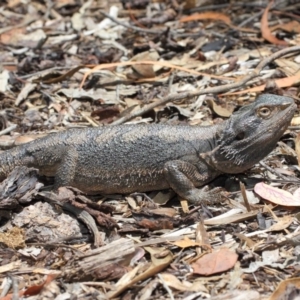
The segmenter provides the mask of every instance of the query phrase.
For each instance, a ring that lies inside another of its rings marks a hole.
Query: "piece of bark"
[[[127,271],[126,266],[129,266],[131,258],[135,255],[135,251],[134,242],[130,239],[121,238],[99,248],[92,250],[85,254],[76,257],[64,268],[62,276],[68,281],[72,282],[77,281],[98,279],[105,280],[110,280],[119,278]]]
[[[32,242],[50,243],[52,242],[63,241],[73,236],[80,237],[89,233],[88,232],[85,226],[81,225],[78,221],[62,211],[57,209],[48,203],[38,202],[34,204],[26,207],[19,213],[14,215],[14,217],[11,222],[12,225],[25,229],[25,240]]]
[[[94,220],[88,212],[81,208],[76,207],[68,202],[75,202],[75,197],[74,193],[70,190],[66,188],[59,188],[59,195],[52,192],[40,192],[39,195],[40,196],[47,201],[53,204],[56,204],[69,211],[73,214],[87,226],[94,235],[94,246],[98,247],[103,244],[101,236],[96,224]]]
[[[43,185],[43,184],[38,182],[37,175],[38,177],[38,171],[33,168],[29,168],[22,166],[16,167],[0,185],[0,209],[14,209],[18,207],[22,203],[29,203]]]

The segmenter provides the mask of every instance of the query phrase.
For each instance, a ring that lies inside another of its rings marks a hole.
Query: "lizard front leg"
[[[194,165],[190,163],[183,161],[177,160],[167,162],[164,166],[164,173],[168,182],[170,186],[178,195],[192,203],[196,204],[200,204],[201,200],[211,201],[216,199],[214,192],[218,191],[221,189],[214,190],[208,193],[200,189],[196,188],[196,186],[200,186],[213,179],[218,175],[214,172],[212,173],[207,170],[207,166],[203,165],[203,169],[201,165],[199,165],[198,168]],[[200,173],[199,169],[202,169],[204,170]]]
[[[68,186],[72,185],[74,179],[78,158],[78,154],[77,150],[73,147],[66,147],[63,152],[61,162],[59,166],[55,175],[54,189],[56,192],[58,188],[64,186]]]

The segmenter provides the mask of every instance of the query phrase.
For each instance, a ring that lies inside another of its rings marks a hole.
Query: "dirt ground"
[[[257,95],[266,92],[292,97],[299,106],[300,56],[300,3],[296,1],[277,1],[131,0],[60,0],[7,0],[0,2],[0,149],[4,151],[54,132],[75,128],[108,126],[125,123],[151,123],[203,125],[213,125],[229,118],[233,112],[254,101]],[[18,166],[0,185],[0,299],[120,299],[208,299],[289,300],[300,299],[300,235],[299,231],[300,181],[300,119],[297,111],[289,127],[273,151],[258,164],[243,174],[219,176],[208,188],[222,187],[222,201],[195,206],[180,198],[171,190],[125,195],[86,195],[74,188],[62,187],[57,194],[50,191],[54,179],[40,176],[37,170]]]

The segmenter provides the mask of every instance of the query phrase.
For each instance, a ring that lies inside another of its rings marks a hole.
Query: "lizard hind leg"
[[[208,192],[207,188],[199,189],[195,186],[200,186],[205,184],[212,175],[204,171],[202,175],[196,166],[192,164],[185,161],[175,160],[166,163],[164,167],[164,172],[167,180],[171,188],[181,197],[194,204],[198,205],[202,203],[202,201],[208,202],[212,202],[219,201],[220,195],[220,188],[216,188]]]
[[[72,186],[73,181],[75,176],[76,169],[78,158],[78,154],[77,150],[73,147],[66,147],[61,155],[62,155],[60,164],[55,175],[54,190],[57,191],[59,187],[66,186]]]

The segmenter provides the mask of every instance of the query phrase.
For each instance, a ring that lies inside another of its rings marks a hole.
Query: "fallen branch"
[[[287,54],[295,52],[300,52],[300,46],[295,46],[283,49],[262,60],[253,71],[248,74],[250,75],[245,76],[243,80],[229,84],[198,90],[191,92],[176,93],[170,94],[166,97],[160,100],[145,106],[138,110],[119,119],[112,123],[114,125],[121,124],[142,115],[158,106],[171,102],[193,97],[205,94],[214,94],[223,93],[233,89],[239,88],[245,85],[249,81],[253,79],[259,75],[263,68],[273,61]]]
[[[113,17],[109,14],[101,10],[98,12],[103,15],[107,18],[114,22],[115,23],[124,27],[132,30],[137,32],[150,33],[148,34],[162,35],[165,31],[166,33],[167,28],[164,28],[166,29],[159,31],[161,30],[155,30],[144,28],[139,27],[125,23],[124,23]]]
[[[220,76],[197,71],[183,67],[178,66],[170,63],[166,61],[146,61],[142,60],[144,61],[129,61],[125,62],[107,63],[94,66],[90,65],[85,66],[93,68],[84,74],[83,78],[79,87],[81,89],[83,86],[87,78],[90,74],[92,74],[97,71],[122,66],[146,65],[156,65],[169,68],[172,69],[180,70],[194,75],[201,76],[209,76],[209,77],[221,80],[221,79],[228,80],[232,80],[236,81],[236,79],[234,78],[224,76]],[[150,78],[143,78],[144,81]]]

